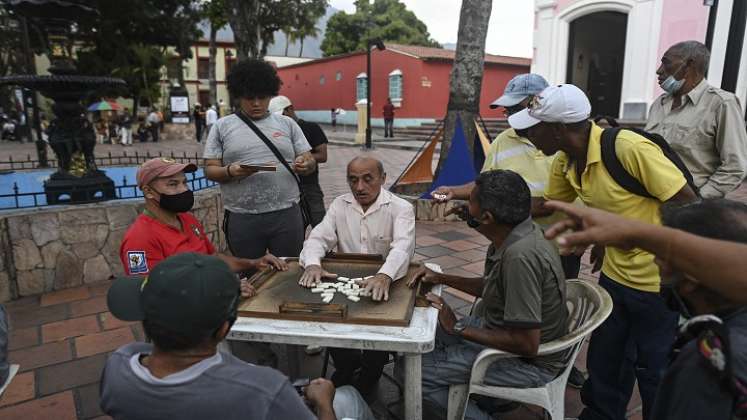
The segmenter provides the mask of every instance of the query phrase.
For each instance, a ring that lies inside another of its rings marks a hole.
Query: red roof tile
[[[424,60],[453,60],[455,55],[455,51],[439,48],[426,47],[422,46],[406,45],[387,43],[386,45],[387,49],[398,52],[411,55]],[[527,58],[503,56],[490,54],[485,54],[485,62],[490,63],[527,66],[531,65],[531,59]]]

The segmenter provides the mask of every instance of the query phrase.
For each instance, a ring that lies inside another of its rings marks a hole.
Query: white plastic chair
[[[1,387],[0,385],[0,397],[3,394],[9,385],[11,381],[17,373],[19,371],[20,365],[16,364],[10,364],[9,374],[5,382]]]
[[[595,283],[578,280],[568,280],[566,288],[566,301],[569,306],[569,333],[562,338],[540,345],[537,356],[552,354],[570,348],[570,353],[565,369],[554,379],[544,386],[536,388],[518,388],[491,386],[484,383],[486,372],[493,362],[501,358],[519,357],[517,355],[493,349],[483,350],[477,357],[473,365],[469,384],[450,385],[447,416],[448,420],[460,420],[464,419],[468,398],[472,394],[536,405],[542,407],[549,413],[552,420],[564,420],[565,390],[569,374],[579,352],[584,339],[608,317],[612,309],[612,302],[608,293]]]

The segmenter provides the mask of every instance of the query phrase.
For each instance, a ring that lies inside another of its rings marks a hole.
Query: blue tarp
[[[419,198],[430,199],[432,191],[441,186],[449,186],[462,185],[475,180],[477,173],[475,169],[474,162],[476,157],[470,151],[467,145],[462,125],[461,119],[457,116],[456,126],[447,157],[437,177],[431,185],[428,191]],[[476,149],[480,146],[476,145]]]

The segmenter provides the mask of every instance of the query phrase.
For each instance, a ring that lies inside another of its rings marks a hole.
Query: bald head
[[[364,210],[374,203],[378,197],[381,189],[384,184],[386,176],[382,163],[378,160],[373,158],[361,156],[357,157],[350,161],[347,167],[347,178],[351,191],[355,198]]]
[[[708,49],[705,45],[697,41],[691,40],[689,41],[679,42],[670,47],[665,54],[667,54],[678,58],[684,62],[690,60],[692,64],[692,68],[700,75],[705,75],[710,59],[710,53]]]

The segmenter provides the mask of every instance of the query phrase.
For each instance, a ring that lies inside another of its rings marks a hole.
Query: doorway
[[[570,23],[566,81],[577,86],[585,92],[589,98],[592,108],[592,116],[603,115],[619,118],[626,39],[627,21],[628,16],[624,13],[606,11],[589,14],[576,19]]]

